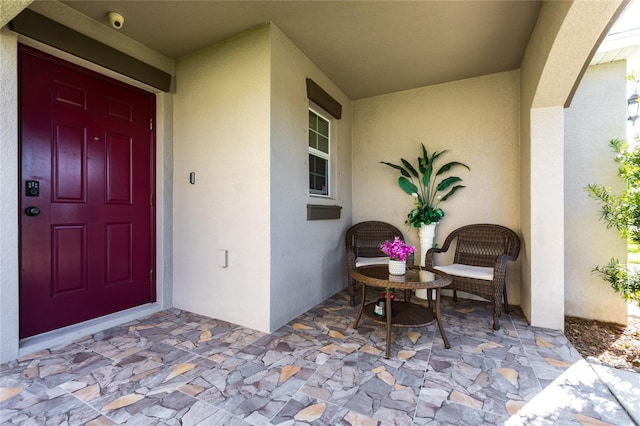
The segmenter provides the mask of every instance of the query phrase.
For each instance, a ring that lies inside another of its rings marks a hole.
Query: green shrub
[[[626,264],[622,264],[616,259],[612,258],[609,264],[601,267],[597,266],[593,271],[597,273],[606,281],[610,283],[611,287],[625,299],[625,300],[634,302],[640,306],[640,273],[636,270],[630,270]]]
[[[618,175],[625,181],[626,187],[625,191],[619,195],[611,194],[611,189],[601,185],[593,184],[588,185],[586,189],[590,197],[595,199],[601,207],[601,219],[606,222],[607,228],[615,228],[623,238],[629,242],[629,262],[634,261],[640,263],[640,255],[638,248],[640,244],[640,144],[631,149],[626,142],[618,139],[610,140],[610,145],[616,155],[614,160],[618,165]],[[612,288],[627,300],[635,301],[640,307],[640,271],[634,268],[630,270],[628,266],[612,258],[608,265],[595,267],[593,271],[597,273],[610,284]]]

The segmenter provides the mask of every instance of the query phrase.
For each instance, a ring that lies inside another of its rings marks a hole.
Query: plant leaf
[[[433,169],[431,164],[430,163],[423,173],[423,176],[422,181],[425,188],[427,188],[428,192],[430,187],[430,182]]]
[[[410,174],[402,167],[398,165],[393,164],[388,162],[382,162],[380,163],[385,164],[391,167],[400,171],[402,175],[402,176],[409,177],[410,177]]]
[[[424,174],[429,160],[428,153],[423,143],[422,146],[422,157],[418,157],[419,168],[421,173]]]
[[[448,171],[452,168],[456,166],[462,166],[470,170],[470,168],[466,165],[462,163],[455,161],[446,164],[441,167],[435,175],[439,175]]]
[[[458,190],[466,187],[463,185],[459,185],[454,187],[443,197],[442,197],[441,201],[445,201],[450,197]]]
[[[442,191],[446,189],[454,183],[461,181],[462,179],[456,176],[452,176],[442,180],[437,187],[437,191]]]
[[[422,146],[423,158],[428,158],[428,154],[426,149],[424,145],[425,144],[421,144]]]
[[[429,161],[430,164],[433,164],[434,161],[443,154],[447,152],[448,152],[448,150],[444,150],[440,152],[434,151],[434,152],[431,156],[430,160]]]
[[[410,195],[411,195],[418,192],[416,185],[411,182],[411,181],[404,177],[400,177],[398,180],[398,183],[401,189],[406,193]]]
[[[418,166],[420,173],[424,174],[425,172],[428,161],[421,157],[419,157],[418,160]]]
[[[415,177],[419,177],[419,175],[417,171],[415,169],[407,160],[403,159],[401,159],[401,160],[404,165]]]

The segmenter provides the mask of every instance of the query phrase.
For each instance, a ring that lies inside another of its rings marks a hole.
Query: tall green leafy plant
[[[398,184],[403,191],[414,198],[414,208],[408,213],[405,224],[418,228],[423,224],[437,223],[446,215],[439,205],[465,186],[458,184],[463,180],[457,176],[445,176],[449,171],[456,167],[463,167],[470,171],[468,165],[455,161],[449,162],[436,169],[436,161],[449,150],[434,151],[430,156],[422,143],[422,155],[417,159],[418,163],[417,169],[408,161],[401,158],[402,166],[387,162],[380,162],[399,171],[401,175],[398,179]]]
[[[624,181],[626,185],[625,191],[619,195],[612,194],[611,189],[601,185],[593,184],[587,185],[586,189],[589,196],[597,201],[601,209],[601,218],[606,224],[608,228],[615,228],[623,238],[636,244],[640,244],[640,144],[631,149],[627,143],[619,139],[612,139],[609,144],[616,154],[614,159],[618,166],[618,174]],[[636,270],[630,271],[627,265],[612,257],[608,265],[594,267],[594,272],[598,273],[605,281],[609,282],[612,288],[626,299],[633,301],[640,306],[640,273]]]

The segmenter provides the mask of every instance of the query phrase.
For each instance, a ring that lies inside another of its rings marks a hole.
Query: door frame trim
[[[18,228],[17,224],[19,191],[18,166],[20,159],[18,152],[18,117],[17,55],[19,42],[117,80],[156,94],[156,254],[155,258],[156,270],[156,299],[162,310],[172,307],[173,242],[171,238],[172,220],[173,155],[172,136],[173,94],[159,91],[139,82],[37,41],[10,31],[4,28],[0,33],[0,48],[4,59],[0,72],[0,78],[7,84],[3,91],[4,101],[0,109],[0,147],[4,177],[0,183],[0,192],[3,201],[0,206],[0,219],[4,223],[0,230],[0,251],[2,258],[0,269],[0,298],[4,307],[0,311],[0,362],[7,362],[34,351],[20,350],[20,340],[18,336],[19,314],[18,310],[19,298]]]
[[[166,216],[162,209],[158,209],[158,205],[165,206],[164,188],[170,187],[163,166],[158,171],[158,164],[164,164],[166,156],[166,131],[167,121],[161,120],[170,101],[170,95],[152,88],[145,84],[54,48],[22,36],[18,36],[16,46],[16,76],[18,75],[18,54],[24,49],[46,59],[67,65],[71,68],[117,85],[125,85],[150,95],[150,108],[154,109],[155,113],[150,114],[154,122],[151,138],[151,192],[153,196],[153,207],[150,212],[151,216],[150,226],[151,238],[151,267],[154,271],[153,283],[150,287],[150,297],[156,301],[58,329],[21,339],[16,342],[17,356],[21,356],[43,347],[50,347],[112,326],[116,324],[149,315],[172,306],[171,295],[170,276],[158,270],[157,265],[162,265],[171,260],[171,251],[157,245],[160,240],[170,249],[171,241],[165,241],[163,230],[167,228]],[[20,205],[21,187],[20,165],[21,161],[20,142],[19,136],[15,141],[17,148],[17,155],[15,159],[15,166],[17,170],[17,184],[14,198],[16,207]],[[19,322],[19,303],[16,299],[16,308],[15,323],[17,328]],[[16,102],[17,129],[20,130],[19,109]],[[18,280],[16,284],[19,293],[19,273],[21,262],[18,254]],[[16,77],[16,100],[19,93],[19,81]],[[14,344],[3,339],[1,343],[6,347]],[[18,223],[21,223],[21,213],[17,207]],[[164,147],[158,150],[158,140]],[[19,250],[20,241],[18,232],[17,246]],[[5,358],[5,350],[0,357]],[[0,358],[0,362],[7,361]]]

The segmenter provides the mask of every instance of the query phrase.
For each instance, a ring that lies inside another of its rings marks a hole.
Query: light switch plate
[[[227,268],[228,264],[227,261],[228,255],[228,251],[224,249],[219,249],[218,252],[218,263],[221,268]]]

